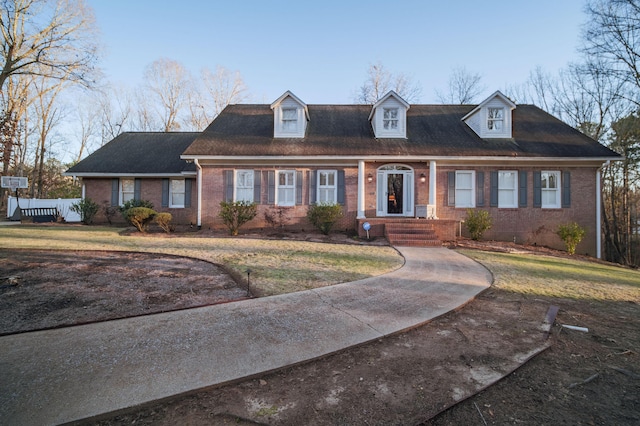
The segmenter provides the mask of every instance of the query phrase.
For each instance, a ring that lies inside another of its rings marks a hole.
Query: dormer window
[[[504,108],[493,108],[488,108],[487,129],[491,131],[501,132],[504,127]]]
[[[383,126],[385,130],[398,130],[398,108],[383,108]]]
[[[411,108],[409,104],[393,91],[390,91],[373,105],[369,118],[376,138],[382,139],[387,138],[406,138],[407,120],[407,111]]]
[[[515,104],[500,92],[496,92],[465,115],[462,119],[480,138],[487,139],[503,139],[512,138],[512,132],[513,112],[516,108]]]
[[[288,90],[270,105],[273,111],[274,125],[274,138],[304,138],[309,117],[308,106]]]
[[[289,132],[293,133],[297,132],[298,113],[296,108],[282,108],[282,128],[283,132]]]

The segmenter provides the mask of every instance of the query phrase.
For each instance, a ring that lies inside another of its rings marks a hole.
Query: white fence
[[[68,199],[42,199],[20,198],[16,201],[16,197],[9,196],[8,199],[7,218],[11,218],[13,215],[19,203],[20,208],[56,207],[66,222],[80,222],[80,215],[70,210],[71,205],[80,201],[80,198]]]

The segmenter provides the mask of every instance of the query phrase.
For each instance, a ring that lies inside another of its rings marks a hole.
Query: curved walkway
[[[466,303],[491,284],[491,274],[479,264],[449,249],[400,247],[406,262],[402,268],[385,275],[319,289],[208,307],[86,325],[0,337],[0,424],[23,425],[51,425],[82,419],[202,388],[233,381],[320,357],[356,345],[418,326]]]

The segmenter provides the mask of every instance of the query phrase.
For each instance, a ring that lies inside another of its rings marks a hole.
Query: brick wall
[[[302,171],[303,182],[302,187],[302,204],[294,206],[277,206],[267,204],[268,188],[266,172],[271,169],[257,168],[262,171],[261,182],[261,198],[258,208],[258,214],[254,219],[244,225],[242,229],[278,229],[281,225],[290,230],[309,230],[313,228],[306,217],[309,206],[309,172],[318,169],[296,167],[295,171]],[[202,227],[206,229],[225,229],[225,225],[219,217],[220,203],[225,197],[224,170],[233,170],[233,167],[213,167],[202,165],[202,191],[203,196],[202,217]],[[345,173],[345,183],[346,187],[344,217],[334,226],[334,230],[353,230],[355,226],[355,219],[357,212],[357,168],[346,168]],[[281,170],[290,170],[295,168],[281,168]]]
[[[162,207],[162,178],[142,178],[140,187],[141,191],[141,199],[149,201],[153,204],[155,210],[159,212],[168,212],[172,214],[172,223],[178,225],[196,224],[197,206],[197,187],[194,179],[193,182],[191,200],[191,207],[187,208],[170,208]],[[91,199],[100,205],[100,209],[94,220],[95,223],[107,223],[108,221],[104,210],[111,205],[111,198],[112,178],[83,178],[83,183],[85,187],[85,196]],[[118,211],[112,218],[112,223],[124,224],[125,222],[121,215]]]
[[[489,173],[499,169],[495,167],[474,167],[473,170],[485,172],[484,186],[485,206],[476,208],[489,211],[493,221],[493,227],[482,236],[484,240],[515,241],[519,243],[536,244],[564,250],[564,244],[555,232],[559,225],[574,221],[587,229],[586,237],[577,247],[577,253],[596,254],[596,168],[555,168],[551,166],[545,170],[569,171],[571,175],[571,206],[567,208],[533,208],[533,171],[541,168],[520,168],[516,170],[527,172],[527,207],[509,208],[489,207],[490,182]],[[437,178],[438,182],[437,207],[438,218],[462,220],[466,217],[467,209],[447,206],[447,172],[466,169],[462,167],[454,168],[438,167]],[[515,170],[508,167],[501,167],[500,170]]]

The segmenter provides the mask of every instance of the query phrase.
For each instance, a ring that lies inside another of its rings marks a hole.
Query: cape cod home
[[[606,162],[619,159],[617,154],[533,105],[516,105],[498,91],[478,105],[410,105],[392,90],[373,105],[308,105],[288,90],[271,104],[230,104],[202,133],[123,133],[67,171],[67,175],[83,178],[83,195],[105,205],[116,206],[132,198],[150,200],[158,211],[172,212],[175,223],[188,223],[210,229],[224,228],[218,216],[221,201],[244,200],[257,203],[259,214],[245,228],[280,226],[310,230],[305,214],[313,203],[340,203],[345,215],[336,228],[366,234],[362,226],[366,221],[370,236],[386,235],[393,244],[433,244],[454,239],[466,230],[462,223],[469,209],[484,209],[490,212],[494,226],[483,235],[487,239],[524,242],[560,248],[564,246],[555,232],[558,225],[575,221],[588,230],[577,252],[600,255],[600,169]]]

